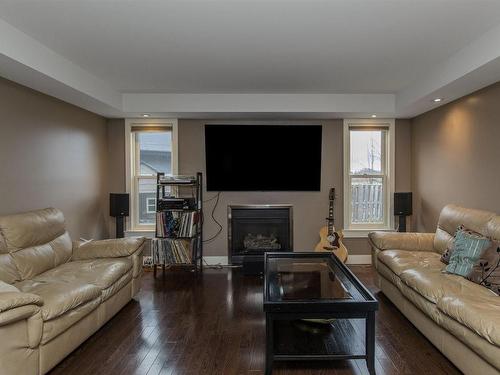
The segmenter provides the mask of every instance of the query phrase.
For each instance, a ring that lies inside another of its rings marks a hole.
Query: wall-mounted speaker
[[[412,215],[412,192],[398,192],[394,194],[394,216],[408,216]]]
[[[129,194],[125,193],[110,193],[110,216],[115,217],[122,217],[129,216]]]

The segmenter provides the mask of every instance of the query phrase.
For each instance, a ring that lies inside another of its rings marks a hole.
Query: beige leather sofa
[[[436,233],[400,233],[376,232],[370,233],[369,237],[373,250],[373,263],[377,271],[377,282],[382,291],[417,328],[446,356],[465,374],[500,374],[500,298],[488,289],[456,275],[442,273],[445,266],[440,260],[440,256],[445,250],[458,226],[462,224],[471,229],[495,239],[500,239],[500,216],[490,212],[462,208],[454,205],[448,205],[441,212]]]
[[[142,253],[144,238],[93,241],[86,243],[73,243],[66,229],[62,211],[52,208],[22,214],[0,217],[0,374],[5,375],[26,375],[46,373],[96,331],[125,305],[139,291],[142,268]]]

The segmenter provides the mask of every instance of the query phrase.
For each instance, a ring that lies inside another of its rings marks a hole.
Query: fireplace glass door
[[[245,256],[263,255],[266,252],[292,251],[291,230],[291,207],[284,207],[250,206],[247,208],[239,206],[237,207],[230,207],[230,238],[229,242],[231,258],[234,263],[240,263]]]

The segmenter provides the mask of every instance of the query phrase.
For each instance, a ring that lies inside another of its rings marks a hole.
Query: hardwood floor
[[[149,272],[144,275],[143,288],[136,301],[132,301],[108,323],[54,369],[50,375],[148,374],[189,375],[233,375],[262,375],[264,368],[265,338],[264,315],[262,305],[262,279],[242,275],[239,270],[206,270],[198,280],[190,273],[167,273],[154,279]],[[376,320],[376,374],[461,374],[458,370],[420,333],[374,285],[372,268],[368,266],[351,266],[353,270],[365,285],[375,292],[380,304]],[[306,363],[275,363],[273,374],[329,375],[334,374],[368,374],[364,360]],[[358,335],[364,335],[364,323],[357,320],[353,326]]]

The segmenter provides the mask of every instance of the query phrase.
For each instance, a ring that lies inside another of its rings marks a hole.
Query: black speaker
[[[408,216],[412,215],[412,192],[398,192],[394,194],[394,216]]]
[[[110,216],[115,217],[122,217],[129,216],[129,194],[125,193],[110,193]]]

